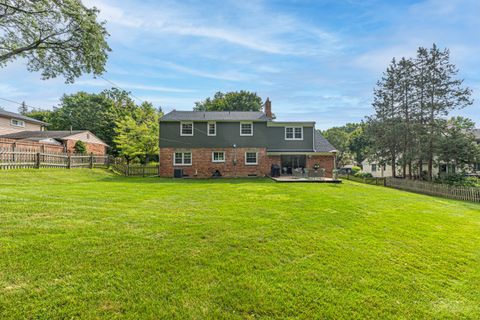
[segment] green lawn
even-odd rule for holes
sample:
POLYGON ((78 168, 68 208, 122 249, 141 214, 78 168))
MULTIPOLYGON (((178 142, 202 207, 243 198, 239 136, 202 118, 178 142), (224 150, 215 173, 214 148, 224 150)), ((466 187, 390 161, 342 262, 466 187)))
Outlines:
POLYGON ((480 205, 436 198, 350 182, 340 184, 281 184, 262 179, 242 180, 166 180, 155 178, 124 178, 99 170, 43 170, 0 171, 0 319, 58 319, 73 318, 186 319, 357 318, 405 319, 418 318, 480 318, 480 205))

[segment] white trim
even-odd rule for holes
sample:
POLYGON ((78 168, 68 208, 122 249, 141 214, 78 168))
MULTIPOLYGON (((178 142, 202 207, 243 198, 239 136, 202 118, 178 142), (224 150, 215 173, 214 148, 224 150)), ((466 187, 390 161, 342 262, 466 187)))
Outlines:
POLYGON ((225 161, 225 151, 212 151, 212 162, 215 163, 224 163, 225 161), (215 160, 214 158, 214 154, 217 153, 222 153, 223 155, 223 160, 215 160))
POLYGON ((10 122, 11 126, 20 127, 25 127, 25 121, 23 120, 12 118, 10 122), (19 123, 21 124, 16 124, 12 123, 15 121, 19 123))
POLYGON ((192 121, 181 121, 180 124, 180 136, 193 136, 194 134, 194 122, 192 121), (190 134, 184 134, 182 128, 183 130, 183 124, 191 124, 192 126, 192 133, 190 134))
POLYGON ((217 134, 217 126, 215 121, 208 121, 207 124, 207 136, 216 136, 217 134), (215 133, 214 134, 210 134, 210 125, 212 124, 214 125, 214 129, 215 133))
POLYGON ((304 135, 304 131, 302 126, 286 126, 284 130, 284 136, 285 140, 296 140, 298 141, 303 140, 304 135), (295 129, 296 129, 299 128, 301 129, 301 138, 295 138, 295 129), (291 128, 292 130, 292 138, 287 138, 287 128, 291 128))
POLYGON ((251 121, 241 121, 240 124, 239 129, 240 127, 240 136, 253 136, 253 122, 251 121), (250 124, 251 126, 251 134, 242 134, 242 124, 250 124))
POLYGON ((258 152, 252 152, 247 151, 247 152, 246 151, 244 155, 245 157, 245 165, 258 165, 258 152), (247 153, 251 153, 255 153, 256 157, 256 162, 254 163, 247 163, 247 153))
POLYGON ((192 152, 175 152, 173 154, 173 165, 176 166, 191 166, 193 162, 193 156, 192 152), (178 153, 182 154, 182 163, 177 163, 175 162, 176 158, 176 156, 175 158, 176 153, 178 153), (186 153, 190 154, 190 162, 189 164, 185 164, 184 161, 184 154, 186 154, 186 153))

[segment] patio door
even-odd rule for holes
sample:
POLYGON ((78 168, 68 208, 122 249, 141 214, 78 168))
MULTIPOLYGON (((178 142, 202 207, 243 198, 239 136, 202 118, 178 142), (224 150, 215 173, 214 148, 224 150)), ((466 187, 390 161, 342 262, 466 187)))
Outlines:
POLYGON ((292 174, 293 170, 299 168, 305 168, 306 164, 306 156, 304 155, 282 155, 281 158, 281 170, 283 174, 292 174))

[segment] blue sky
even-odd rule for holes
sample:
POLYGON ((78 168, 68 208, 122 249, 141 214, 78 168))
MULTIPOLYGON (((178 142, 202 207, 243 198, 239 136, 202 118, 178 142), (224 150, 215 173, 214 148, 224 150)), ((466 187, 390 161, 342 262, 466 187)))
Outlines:
MULTIPOLYGON (((191 110, 195 102, 212 95, 217 91, 249 90, 257 92, 262 98, 270 97, 273 109, 279 120, 314 120, 321 129, 359 120, 371 113, 372 88, 392 57, 414 56, 417 46, 430 47, 434 42, 451 50, 451 59, 460 69, 459 75, 474 92, 475 105, 454 113, 470 117, 480 126, 480 18, 480 0, 380 1, 360 0, 316 1, 312 0, 270 1, 255 0, 243 1, 146 1, 83 0, 87 6, 95 6, 101 10, 100 18, 107 21, 107 28, 111 35, 109 42, 112 49, 104 76, 141 99, 150 101, 168 111, 173 110, 191 110)), ((38 74, 27 72, 23 61, 19 60, 0 70, 0 97, 20 101, 36 107, 48 108, 57 105, 61 95, 79 91, 98 92, 112 86, 103 79, 84 76, 72 84, 65 84, 62 78, 42 81, 38 74)), ((0 106, 15 112, 18 106, 1 100, 0 106)))

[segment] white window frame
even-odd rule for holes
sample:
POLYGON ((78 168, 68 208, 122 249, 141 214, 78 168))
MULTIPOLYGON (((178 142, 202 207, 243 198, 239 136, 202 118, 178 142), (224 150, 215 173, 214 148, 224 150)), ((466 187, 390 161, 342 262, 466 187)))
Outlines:
POLYGON ((210 136, 216 136, 217 131, 217 127, 216 122, 213 122, 211 121, 207 123, 207 135, 210 136), (210 125, 214 124, 212 125, 214 125, 214 132, 212 135, 210 132, 210 125))
POLYGON ((251 121, 244 121, 240 122, 240 136, 253 136, 253 122, 251 121), (242 125, 244 124, 250 124, 251 126, 251 133, 249 134, 243 134, 242 131, 242 125))
POLYGON ((12 118, 10 122, 12 126, 19 127, 25 127, 25 122, 22 120, 18 119, 14 119, 12 118), (16 122, 18 123, 14 123, 14 121, 16 122))
POLYGON ((303 126, 286 126, 285 129, 284 134, 285 140, 298 140, 296 141, 304 140, 304 133, 303 126), (301 130, 301 138, 296 138, 295 135, 295 129, 297 129, 300 128, 301 130), (288 138, 287 135, 287 129, 292 129, 292 138, 288 138))
POLYGON ((246 153, 245 151, 245 165, 258 165, 258 152, 247 151, 246 153), (255 163, 251 163, 247 162, 247 153, 254 153, 256 158, 256 162, 255 163))
POLYGON ((215 163, 224 163, 225 161, 225 151, 213 151, 212 154, 212 162, 215 163), (223 160, 215 160, 214 154, 216 153, 221 154, 223 154, 223 160))
POLYGON ((180 123, 180 136, 193 136, 194 134, 194 123, 191 121, 183 121, 181 122, 180 123), (185 124, 191 124, 192 126, 192 133, 190 134, 184 134, 183 131, 183 125, 185 124))
POLYGON ((191 166, 193 162, 193 157, 192 152, 174 152, 173 155, 173 165, 176 166, 191 166), (178 153, 182 154, 182 162, 180 163, 176 163, 176 154, 178 153), (190 163, 185 163, 185 154, 190 154, 190 163))

